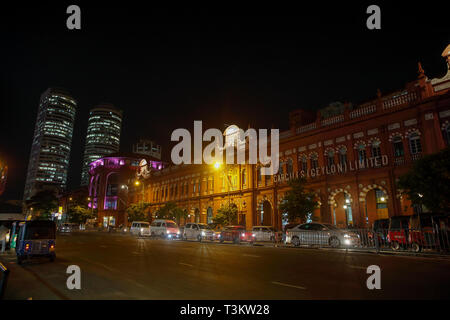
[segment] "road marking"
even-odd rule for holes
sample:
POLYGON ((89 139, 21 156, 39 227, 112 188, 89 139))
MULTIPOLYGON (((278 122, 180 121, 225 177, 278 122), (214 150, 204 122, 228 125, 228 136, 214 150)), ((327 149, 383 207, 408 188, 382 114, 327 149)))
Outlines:
POLYGON ((306 290, 306 287, 299 286, 288 284, 283 283, 274 281, 271 283, 274 284, 282 286, 290 287, 299 289, 306 290))
POLYGON ((348 267, 355 269, 360 269, 367 270, 367 268, 365 267, 360 266, 348 265, 348 267))
POLYGON ((181 263, 181 262, 178 264, 186 266, 193 267, 193 265, 185 263, 181 263))
POLYGON ((243 254, 243 256, 252 257, 258 258, 261 256, 250 254, 243 254))

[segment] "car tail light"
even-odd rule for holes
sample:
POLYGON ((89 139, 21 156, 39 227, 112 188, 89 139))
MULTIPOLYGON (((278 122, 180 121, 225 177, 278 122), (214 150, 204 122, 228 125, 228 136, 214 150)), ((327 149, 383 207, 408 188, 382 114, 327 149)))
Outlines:
POLYGON ((25 246, 25 251, 28 251, 30 248, 30 246, 28 242, 25 246))

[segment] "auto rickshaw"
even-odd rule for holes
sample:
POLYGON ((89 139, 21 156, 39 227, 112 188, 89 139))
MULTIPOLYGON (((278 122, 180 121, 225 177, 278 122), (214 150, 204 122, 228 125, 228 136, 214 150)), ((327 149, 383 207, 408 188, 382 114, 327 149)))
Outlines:
POLYGON ((406 249, 408 245, 409 225, 410 216, 395 216, 390 218, 387 240, 393 250, 406 249))
POLYGON ((448 250, 448 222, 450 215, 448 214, 425 213, 421 214, 416 214, 411 216, 410 221, 410 227, 409 242, 413 251, 418 252, 422 251, 423 249, 448 250))
POLYGON ((48 257, 53 262, 56 257, 55 249, 56 225, 53 221, 35 220, 33 221, 26 221, 20 226, 18 234, 16 247, 17 263, 20 264, 26 259, 34 257, 48 257))
POLYGON ((10 247, 11 249, 15 249, 16 248, 18 233, 20 229, 20 226, 24 224, 26 222, 22 221, 14 221, 12 225, 11 230, 10 243, 10 247))

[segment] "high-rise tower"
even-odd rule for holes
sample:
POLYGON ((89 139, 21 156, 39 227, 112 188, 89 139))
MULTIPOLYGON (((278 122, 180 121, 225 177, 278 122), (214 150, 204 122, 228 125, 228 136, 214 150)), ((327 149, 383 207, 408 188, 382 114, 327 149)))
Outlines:
POLYGON ((30 155, 24 194, 24 199, 28 200, 37 190, 49 188, 59 191, 65 189, 66 185, 74 123, 77 103, 69 93, 63 89, 53 88, 48 88, 41 96, 30 155))
POLYGON ((103 103, 93 108, 90 112, 87 131, 81 177, 81 185, 84 186, 89 184, 89 164, 92 162, 109 154, 114 153, 119 151, 122 119, 122 111, 116 108, 112 105, 103 103))

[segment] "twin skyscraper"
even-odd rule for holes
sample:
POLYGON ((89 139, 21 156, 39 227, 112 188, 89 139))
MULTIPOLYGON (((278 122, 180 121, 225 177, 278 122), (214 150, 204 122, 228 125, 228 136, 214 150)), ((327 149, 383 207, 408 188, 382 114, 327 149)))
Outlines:
MULTIPOLYGON (((75 118, 77 107, 77 102, 66 90, 58 88, 48 88, 41 96, 33 138, 24 193, 24 200, 27 200, 37 192, 47 189, 56 190, 65 190, 66 186, 75 118)), ((119 151, 122 120, 122 111, 110 104, 101 103, 90 110, 83 159, 80 185, 87 185, 89 181, 89 163, 108 154, 119 151)))

